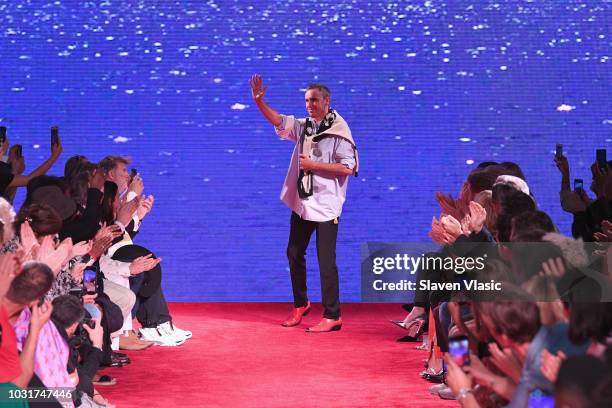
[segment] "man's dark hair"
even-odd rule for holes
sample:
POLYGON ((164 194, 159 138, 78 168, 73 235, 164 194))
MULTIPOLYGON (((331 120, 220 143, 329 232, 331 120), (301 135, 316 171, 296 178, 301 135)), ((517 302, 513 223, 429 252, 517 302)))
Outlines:
POLYGON ((574 344, 581 344, 590 339, 595 339, 599 342, 604 344, 612 329, 612 303, 606 302, 575 302, 570 305, 569 338, 574 344))
POLYGON ((610 367, 600 359, 590 355, 578 355, 569 357, 562 362, 558 372, 557 379, 555 385, 555 391, 577 392, 584 401, 585 399, 589 407, 596 407, 605 406, 609 404, 609 399, 600 398, 604 395, 610 396, 610 385, 612 384, 610 372, 610 367), (602 406, 601 401, 605 401, 602 406))
POLYGON ((539 330, 541 326, 539 311, 538 307, 533 297, 523 290, 512 285, 504 284, 502 296, 505 298, 492 302, 482 302, 478 304, 479 310, 485 313, 494 324, 496 332, 501 335, 507 336, 510 340, 516 343, 523 343, 532 341, 539 330))
POLYGON ((504 169, 498 165, 493 165, 483 168, 478 168, 470 173, 467 180, 470 185, 470 189, 473 194, 476 194, 482 191, 487 190, 491 190, 495 182, 498 177, 504 174, 504 169))
POLYGON ((477 165, 476 169, 481 169, 485 168, 489 166, 498 165, 498 163, 494 161, 484 161, 486 162, 482 162, 477 165))
POLYGON ((519 235, 525 233, 536 230, 542 231, 543 235, 548 232, 555 232, 556 230, 555 226, 551 218, 545 212, 537 210, 538 211, 527 211, 514 216, 511 221, 512 229, 515 235, 519 235))
POLYGON ((12 302, 19 305, 28 305, 33 301, 39 299, 47 293, 51 287, 54 279, 53 271, 45 264, 37 262, 29 262, 24 265, 21 273, 14 278, 6 294, 6 298, 12 302))
POLYGON ((504 174, 506 175, 510 175, 515 176, 525 181, 525 176, 521 168, 517 163, 511 162, 507 161, 509 162, 504 162, 500 163, 500 165, 504 170, 504 174))
POLYGON ((53 307, 52 318, 57 322, 65 329, 75 323, 80 321, 84 316, 84 310, 80 301, 77 297, 70 295, 62 295, 54 299, 52 303, 53 307))
POLYGON ((514 216, 527 211, 536 211, 537 208, 535 202, 532 197, 518 190, 516 190, 504 197, 504 200, 500 203, 502 208, 502 214, 510 214, 514 216))
POLYGON ((493 186, 492 191, 492 199, 494 203, 501 205, 505 202, 507 197, 512 194, 516 191, 519 191, 511 185, 507 184, 500 183, 493 186))
MULTIPOLYGON (((536 205, 533 199, 528 195, 510 187, 511 190, 508 191, 504 189, 503 198, 501 202, 501 213, 496 222, 496 228, 499 242, 509 242, 512 229, 512 220, 515 216, 524 212, 536 211, 536 205)), ((496 185, 493 190, 494 197, 496 189, 499 185, 496 185)), ((498 199, 500 196, 498 193, 498 199)))
POLYGON ((317 89, 322 93, 324 97, 330 97, 331 93, 329 89, 326 85, 318 83, 314 83, 309 85, 308 84, 307 91, 313 89, 317 89))

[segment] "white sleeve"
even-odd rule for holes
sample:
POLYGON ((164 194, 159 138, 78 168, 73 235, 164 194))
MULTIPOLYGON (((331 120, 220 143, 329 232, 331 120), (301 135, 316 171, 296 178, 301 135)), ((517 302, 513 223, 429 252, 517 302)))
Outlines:
POLYGON ((290 140, 297 143, 298 139, 301 134, 302 129, 303 125, 302 121, 298 119, 291 115, 280 115, 282 119, 281 124, 277 127, 275 127, 275 131, 279 137, 290 140))

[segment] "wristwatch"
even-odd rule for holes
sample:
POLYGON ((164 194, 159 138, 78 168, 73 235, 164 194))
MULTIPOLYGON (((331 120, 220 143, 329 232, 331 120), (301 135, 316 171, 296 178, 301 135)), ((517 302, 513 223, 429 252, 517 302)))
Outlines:
POLYGON ((472 394, 474 389, 465 387, 460 389, 456 397, 457 399, 457 401, 462 401, 468 394, 472 394))

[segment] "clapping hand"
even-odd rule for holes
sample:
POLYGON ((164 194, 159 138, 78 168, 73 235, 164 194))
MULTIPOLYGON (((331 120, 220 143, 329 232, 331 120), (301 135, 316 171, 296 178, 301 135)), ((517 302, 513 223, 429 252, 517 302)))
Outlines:
POLYGON ((38 247, 40 246, 34 233, 28 221, 26 220, 21 224, 20 229, 20 238, 21 246, 25 254, 25 259, 31 259, 34 252, 36 252, 38 247))
POLYGON ((148 255, 136 258, 129 266, 130 274, 133 276, 137 275, 141 273, 146 272, 156 267, 160 263, 161 259, 159 258, 153 258, 153 254, 148 254, 148 255))
POLYGON ((434 242, 440 245, 445 245, 454 243, 458 236, 462 234, 462 225, 454 217, 447 215, 443 215, 439 221, 434 216, 432 220, 432 228, 428 234, 434 242))
POLYGON ((92 248, 89 254, 94 259, 98 259, 101 255, 105 253, 112 243, 116 238, 122 235, 122 230, 117 224, 113 224, 109 226, 103 225, 100 229, 96 234, 94 238, 92 248))
POLYGON ((71 253, 70 258, 71 259, 77 256, 81 256, 86 254, 90 252, 92 248, 93 244, 93 241, 82 241, 78 243, 73 245, 71 253))
POLYGON ((470 225, 470 229, 472 232, 479 233, 482 229, 484 225, 486 220, 487 214, 486 210, 481 205, 474 201, 470 201, 469 206, 468 204, 470 215, 469 214, 470 225))
POLYGON ((122 203, 117 213, 117 220, 125 226, 129 225, 132 218, 138 209, 142 200, 141 196, 137 196, 130 201, 122 203))
POLYGON ((263 87, 263 78, 258 74, 254 74, 249 81, 249 86, 250 84, 253 99, 256 101, 262 100, 265 95, 267 90, 267 86, 263 87))
POLYGON ((461 224, 456 218, 450 215, 442 216, 440 221, 447 235, 451 242, 451 243, 455 241, 462 233, 462 229, 461 224))
POLYGON ((446 245, 447 243, 444 235, 445 233, 444 229, 442 225, 439 220, 435 217, 433 217, 430 231, 428 234, 432 241, 440 245, 446 245))
POLYGON ((148 197, 142 200, 138 208, 137 213, 138 218, 141 220, 151 211, 154 201, 154 197, 150 194, 148 197))
POLYGON ((68 238, 63 241, 55 248, 54 247, 53 237, 49 235, 44 237, 36 256, 36 260, 46 264, 53 272, 56 277, 62 266, 68 262, 71 258, 72 250, 73 247, 71 238, 68 238))

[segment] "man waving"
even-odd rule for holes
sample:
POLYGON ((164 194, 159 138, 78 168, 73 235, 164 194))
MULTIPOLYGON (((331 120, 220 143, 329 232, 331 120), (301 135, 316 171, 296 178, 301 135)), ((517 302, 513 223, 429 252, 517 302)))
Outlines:
POLYGON ((305 255, 312 233, 316 230, 316 244, 321 280, 322 301, 324 308, 324 318, 315 326, 307 329, 308 332, 326 332, 338 330, 342 327, 339 299, 339 282, 336 261, 336 242, 342 206, 346 198, 348 179, 349 175, 357 175, 358 167, 357 150, 347 123, 335 110, 330 108, 330 92, 327 86, 320 84, 309 85, 304 96, 308 117, 301 119, 280 114, 265 103, 264 98, 267 88, 263 86, 263 78, 255 74, 250 80, 252 96, 264 117, 274 126, 277 134, 296 143, 280 197, 283 202, 292 210, 289 241, 287 249, 294 299, 294 308, 289 318, 281 324, 286 327, 297 326, 310 309, 307 293, 305 255))

